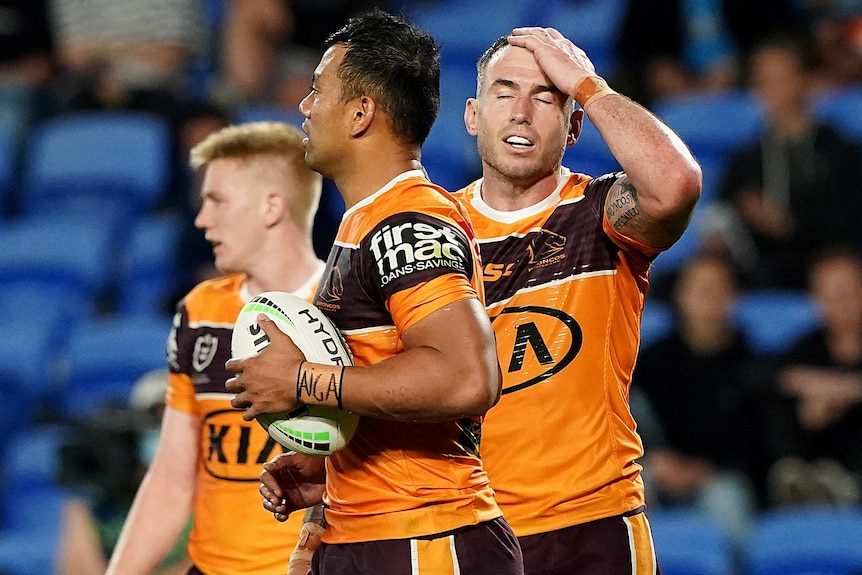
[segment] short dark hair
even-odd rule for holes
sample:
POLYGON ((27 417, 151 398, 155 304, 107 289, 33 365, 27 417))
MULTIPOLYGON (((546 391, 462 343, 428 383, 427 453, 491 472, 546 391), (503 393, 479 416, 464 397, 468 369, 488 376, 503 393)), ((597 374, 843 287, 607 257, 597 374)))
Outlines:
POLYGON ((345 44, 347 49, 338 70, 338 76, 342 83, 342 100, 347 101, 365 95, 373 97, 390 119, 392 129, 409 144, 422 146, 436 119, 440 104, 440 64, 439 45, 429 34, 403 18, 377 9, 352 19, 326 39, 325 49, 337 44, 345 44))

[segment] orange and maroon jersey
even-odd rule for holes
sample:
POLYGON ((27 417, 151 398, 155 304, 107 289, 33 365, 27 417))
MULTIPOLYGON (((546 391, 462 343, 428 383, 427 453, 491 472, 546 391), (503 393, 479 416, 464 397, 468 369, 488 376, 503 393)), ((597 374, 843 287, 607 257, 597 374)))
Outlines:
MULTIPOLYGON (((210 575, 284 575, 302 523, 303 512, 294 512, 286 523, 279 523, 263 508, 259 488, 262 464, 284 450, 255 422, 244 422, 240 412, 229 405, 232 394, 225 391, 225 382, 230 376, 223 366, 230 357, 230 344, 234 322, 246 300, 253 294, 243 294, 245 275, 233 275, 200 283, 179 303, 168 344, 169 380, 167 403, 173 408, 200 418, 200 451, 198 455, 197 486, 194 501, 194 523, 188 546, 189 556, 201 571, 210 575)), ((316 276, 298 295, 309 298, 316 284, 316 276)))
MULTIPOLYGON (((465 211, 448 193, 430 183, 421 171, 406 171, 384 187, 345 212, 327 263, 329 269, 313 302, 332 319, 345 336, 358 366, 371 365, 404 351, 400 335, 428 315, 459 299, 482 298, 481 270, 476 243, 465 211)), ((433 423, 406 423, 363 417, 348 446, 327 458, 326 518, 329 526, 323 537, 329 544, 420 537, 478 523, 501 516, 478 455, 481 418, 471 418, 433 423)))
POLYGON ((486 306, 498 340, 498 354, 504 376, 503 397, 488 413, 483 426, 482 457, 498 502, 517 536, 530 535, 624 513, 645 504, 638 460, 644 454, 629 408, 629 386, 639 345, 639 329, 648 281, 649 264, 655 253, 612 230, 604 214, 604 202, 615 175, 595 179, 563 169, 562 183, 552 195, 534 206, 513 212, 496 211, 480 199, 481 179, 454 194, 466 204, 483 254, 486 306))

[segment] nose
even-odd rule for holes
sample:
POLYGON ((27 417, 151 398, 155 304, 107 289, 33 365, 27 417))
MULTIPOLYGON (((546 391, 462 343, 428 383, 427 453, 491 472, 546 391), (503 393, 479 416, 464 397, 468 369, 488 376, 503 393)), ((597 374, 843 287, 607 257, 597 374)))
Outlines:
POLYGON ((302 99, 298 106, 300 113, 306 118, 308 118, 310 113, 310 104, 312 95, 311 91, 306 97, 302 99))
POLYGON ((518 96, 514 101, 510 121, 517 124, 531 124, 532 103, 530 97, 526 96, 518 96))
POLYGON ((201 206, 194 220, 194 224, 197 229, 205 229, 207 225, 205 219, 205 215, 206 201, 204 201, 201 206))

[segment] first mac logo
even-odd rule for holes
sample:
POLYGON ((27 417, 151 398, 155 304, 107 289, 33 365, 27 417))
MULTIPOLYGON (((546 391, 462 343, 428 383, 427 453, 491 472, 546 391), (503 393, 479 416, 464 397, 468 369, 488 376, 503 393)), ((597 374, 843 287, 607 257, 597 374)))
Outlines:
POLYGON ((583 344, 583 333, 581 327, 574 318, 558 309, 539 306, 514 306, 505 308, 496 316, 491 319, 492 323, 505 320, 508 324, 512 318, 506 316, 515 315, 515 320, 511 328, 504 330, 495 329, 498 342, 498 349, 509 352, 508 363, 505 359, 505 355, 501 353, 502 368, 509 374, 503 393, 508 394, 541 383, 570 364, 578 354, 583 344))
POLYGON ((466 240, 452 228, 442 225, 438 226, 419 221, 409 221, 402 223, 386 223, 371 236, 369 247, 375 259, 382 286, 386 285, 393 280, 411 273, 436 268, 447 268, 467 273, 467 262, 466 240))

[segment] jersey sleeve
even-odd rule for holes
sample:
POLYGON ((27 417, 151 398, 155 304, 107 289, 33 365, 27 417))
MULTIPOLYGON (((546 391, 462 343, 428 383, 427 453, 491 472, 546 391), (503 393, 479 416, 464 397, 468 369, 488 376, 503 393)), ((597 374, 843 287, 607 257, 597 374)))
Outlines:
POLYGON ((385 305, 392 317, 399 334, 420 320, 455 300, 467 297, 478 297, 477 290, 471 282, 476 266, 469 240, 460 226, 454 221, 437 217, 423 212, 401 212, 382 220, 360 243, 360 258, 364 259, 362 283, 369 295, 385 305))
POLYGON ((166 397, 166 404, 180 411, 194 414, 195 392, 191 376, 191 370, 190 359, 192 355, 190 351, 190 346, 194 346, 194 340, 191 335, 188 325, 188 317, 184 302, 180 302, 174 316, 171 330, 168 340, 168 387, 166 397))
POLYGON ((611 224, 605 209, 605 204, 609 191, 619 178, 626 174, 622 172, 615 172, 595 179, 588 183, 585 194, 601 218, 603 230, 613 243, 628 253, 650 261, 663 251, 670 247, 660 248, 650 247, 627 236, 616 230, 611 224))

